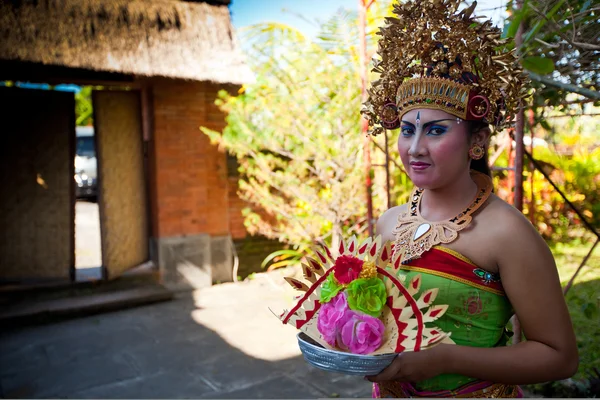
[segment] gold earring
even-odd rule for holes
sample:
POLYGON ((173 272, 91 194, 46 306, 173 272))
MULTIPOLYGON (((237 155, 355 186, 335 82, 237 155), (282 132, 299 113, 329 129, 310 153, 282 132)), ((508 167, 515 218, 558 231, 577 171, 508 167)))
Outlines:
POLYGON ((476 160, 483 158, 484 154, 484 148, 480 145, 476 143, 474 144, 473 144, 469 150, 469 155, 471 159, 476 160))

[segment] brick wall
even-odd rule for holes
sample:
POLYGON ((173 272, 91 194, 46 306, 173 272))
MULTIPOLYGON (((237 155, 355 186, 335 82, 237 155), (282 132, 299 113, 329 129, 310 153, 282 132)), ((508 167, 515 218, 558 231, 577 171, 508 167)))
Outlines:
POLYGON ((225 89, 233 91, 238 88, 203 82, 191 82, 163 79, 152 81, 153 125, 153 136, 150 146, 150 164, 152 210, 153 216, 153 236, 158 238, 207 233, 214 236, 228 235, 230 228, 230 213, 229 200, 231 196, 225 153, 210 144, 209 138, 199 130, 200 125, 219 131, 225 126, 224 116, 214 103, 218 90, 225 89))
POLYGON ((268 254, 284 247, 281 243, 258 236, 252 237, 248 235, 243 223, 242 210, 247 204, 238 197, 238 177, 236 160, 210 143, 209 138, 198 129, 201 125, 220 132, 225 126, 224 116, 214 104, 218 90, 225 89, 235 93, 238 87, 163 79, 152 81, 153 134, 149 146, 149 166, 153 236, 158 239, 207 233, 212 236, 232 235, 240 263, 238 275, 245 277, 251 273, 263 271, 259 266, 268 254))

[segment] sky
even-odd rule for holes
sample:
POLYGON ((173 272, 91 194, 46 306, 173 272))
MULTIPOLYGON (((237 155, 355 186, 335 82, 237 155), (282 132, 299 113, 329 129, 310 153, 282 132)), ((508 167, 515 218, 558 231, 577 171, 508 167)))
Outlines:
MULTIPOLYGON (((308 22, 303 20, 298 14, 311 21, 318 20, 325 21, 341 8, 352 9, 358 9, 358 0, 232 0, 230 7, 233 25, 237 29, 257 23, 274 21, 290 25, 298 29, 308 36, 316 36, 317 29, 308 22)), ((499 26, 504 16, 504 10, 507 0, 478 0, 477 15, 485 15, 493 20, 499 26)))

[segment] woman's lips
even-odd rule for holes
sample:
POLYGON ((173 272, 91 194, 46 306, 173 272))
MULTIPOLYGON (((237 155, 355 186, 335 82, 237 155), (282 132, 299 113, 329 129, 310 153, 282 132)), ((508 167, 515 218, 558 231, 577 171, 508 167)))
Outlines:
POLYGON ((424 170, 430 166, 431 164, 420 162, 411 162, 410 165, 411 166, 413 170, 418 170, 416 171, 424 170))

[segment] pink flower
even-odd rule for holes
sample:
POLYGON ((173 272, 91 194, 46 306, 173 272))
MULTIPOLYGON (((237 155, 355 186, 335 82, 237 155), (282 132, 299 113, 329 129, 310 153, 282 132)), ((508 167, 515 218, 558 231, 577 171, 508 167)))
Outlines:
POLYGON ((337 345, 341 348, 355 354, 369 354, 376 350, 381 346, 385 327, 382 321, 377 318, 364 314, 355 312, 349 309, 344 314, 343 318, 339 322, 339 328, 337 338, 337 345))
POLYGON ((359 277, 359 275, 362 270, 364 262, 356 257, 343 255, 337 258, 334 265, 334 275, 337 281, 341 284, 348 284, 359 277))
POLYGON ((322 335, 324 340, 331 345, 335 347, 335 341, 338 330, 338 326, 339 322, 345 314, 345 312, 349 310, 346 298, 344 293, 338 293, 332 300, 322 305, 319 312, 317 322, 317 328, 322 335))

